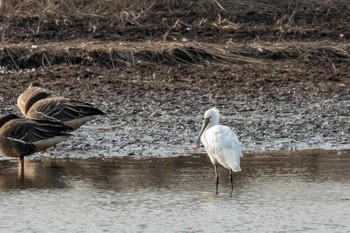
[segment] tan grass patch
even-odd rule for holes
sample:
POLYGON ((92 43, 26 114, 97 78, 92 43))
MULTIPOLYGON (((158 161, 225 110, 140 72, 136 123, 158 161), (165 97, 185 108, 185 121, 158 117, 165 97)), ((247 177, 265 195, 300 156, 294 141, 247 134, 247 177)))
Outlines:
POLYGON ((12 69, 18 69, 38 67, 48 67, 58 64, 66 64, 99 65, 111 68, 115 68, 119 66, 149 65, 156 64, 171 65, 184 64, 200 64, 204 65, 209 62, 213 62, 227 65, 231 63, 266 63, 283 60, 297 62, 325 62, 333 64, 350 62, 350 44, 345 43, 341 44, 337 43, 264 43, 238 44, 229 41, 225 44, 195 43, 171 43, 165 42, 143 43, 107 43, 98 41, 92 42, 80 42, 76 41, 71 43, 49 43, 41 45, 21 44, 0 45, 0 65, 12 69))

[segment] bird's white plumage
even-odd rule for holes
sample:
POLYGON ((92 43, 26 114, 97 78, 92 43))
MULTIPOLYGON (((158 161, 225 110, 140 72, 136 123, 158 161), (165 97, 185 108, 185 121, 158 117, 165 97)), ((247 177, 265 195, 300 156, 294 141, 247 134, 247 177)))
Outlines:
POLYGON ((223 165, 226 169, 232 169, 232 171, 237 172, 241 171, 240 164, 240 159, 243 155, 242 154, 241 145, 235 133, 228 127, 223 125, 219 125, 219 112, 216 108, 212 108, 205 112, 204 117, 210 120, 204 131, 201 137, 201 140, 213 164, 219 164, 223 165))
POLYGON ((227 169, 232 169, 232 171, 237 172, 241 171, 240 164, 240 157, 242 156, 241 147, 240 143, 236 135, 229 127, 222 125, 214 125, 204 131, 201 137, 201 140, 213 164, 217 164, 218 163, 222 165, 227 169))

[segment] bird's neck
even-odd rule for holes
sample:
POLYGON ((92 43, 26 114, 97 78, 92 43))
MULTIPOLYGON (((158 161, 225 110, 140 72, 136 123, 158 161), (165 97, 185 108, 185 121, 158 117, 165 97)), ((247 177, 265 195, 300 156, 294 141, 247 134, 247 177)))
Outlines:
POLYGON ((206 128, 206 130, 218 124, 216 123, 209 123, 206 128))

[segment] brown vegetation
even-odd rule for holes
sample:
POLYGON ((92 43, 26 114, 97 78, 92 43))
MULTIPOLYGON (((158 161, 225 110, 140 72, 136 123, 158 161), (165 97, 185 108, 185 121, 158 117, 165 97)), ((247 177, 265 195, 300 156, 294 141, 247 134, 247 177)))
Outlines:
POLYGON ((109 0, 99 1, 81 0, 77 1, 69 0, 2 0, 0 23, 1 40, 0 65, 11 69, 16 68, 46 67, 55 64, 81 64, 85 65, 98 64, 113 68, 119 65, 132 65, 141 62, 152 62, 168 64, 183 63, 201 63, 206 60, 213 61, 220 59, 231 62, 254 62, 267 60, 294 60, 304 62, 329 62, 333 64, 349 61, 349 49, 348 40, 350 36, 347 22, 350 17, 350 3, 344 0, 332 1, 262 1, 246 0, 242 1, 232 0, 223 1, 213 0, 188 1, 182 0, 154 0, 132 1, 128 0, 118 1, 109 0))

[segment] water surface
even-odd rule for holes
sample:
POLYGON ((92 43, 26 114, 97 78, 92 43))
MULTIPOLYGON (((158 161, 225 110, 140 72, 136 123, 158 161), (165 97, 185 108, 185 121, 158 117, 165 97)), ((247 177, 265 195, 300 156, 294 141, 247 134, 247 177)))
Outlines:
POLYGON ((242 161, 242 172, 234 174, 234 190, 231 196, 227 171, 220 167, 219 196, 214 194, 214 171, 209 159, 204 155, 181 156, 170 158, 162 158, 134 159, 129 157, 118 158, 56 159, 46 158, 39 160, 26 160, 24 174, 19 174, 16 160, 0 160, 0 232, 166 232, 294 232, 298 231, 309 232, 349 232, 350 206, 350 151, 305 151, 307 152, 265 153, 247 155, 242 161))

